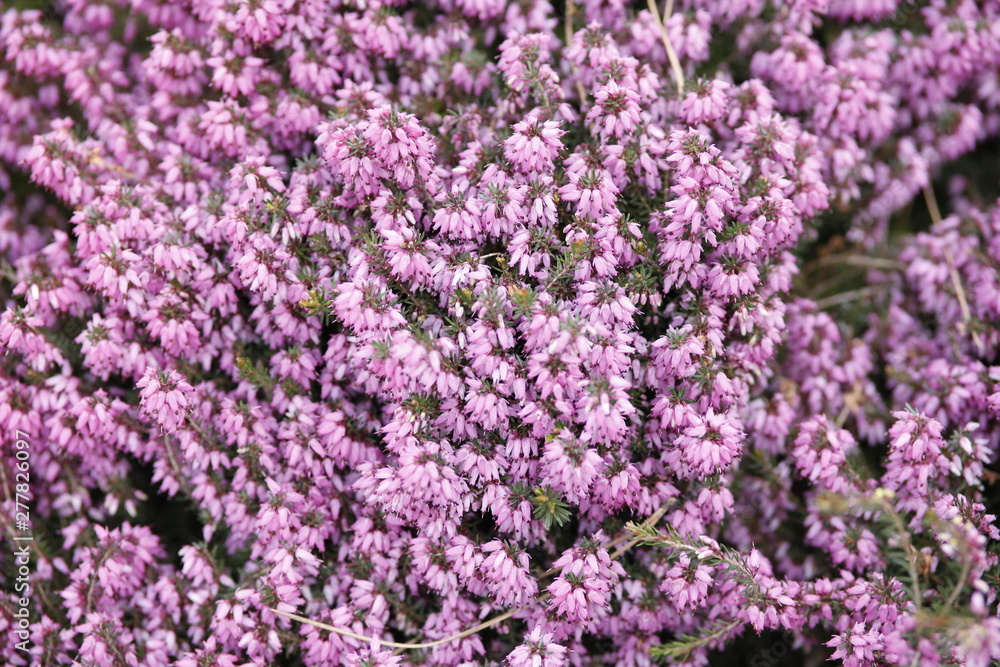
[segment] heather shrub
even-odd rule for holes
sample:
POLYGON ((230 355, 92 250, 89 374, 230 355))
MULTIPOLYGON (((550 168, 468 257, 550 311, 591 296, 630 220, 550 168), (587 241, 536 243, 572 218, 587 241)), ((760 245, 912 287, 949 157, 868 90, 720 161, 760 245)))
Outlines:
POLYGON ((1000 658, 995 471, 1000 435, 1000 213, 994 150, 1000 129, 1000 4, 965 1, 762 0, 730 2, 297 0, 67 2, 6 6, 0 20, 0 397, 3 560, 0 621, 10 665, 201 666, 702 664, 987 665, 1000 658))

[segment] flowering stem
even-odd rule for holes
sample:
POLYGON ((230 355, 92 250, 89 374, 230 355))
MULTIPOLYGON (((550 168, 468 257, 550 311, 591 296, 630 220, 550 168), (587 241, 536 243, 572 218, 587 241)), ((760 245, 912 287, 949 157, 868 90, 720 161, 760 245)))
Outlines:
POLYGON ((12 265, 4 259, 5 260, 0 261, 0 277, 12 282, 17 283, 17 273, 12 265))
POLYGON ((959 578, 955 584, 945 604, 945 609, 949 609, 956 601, 959 595, 964 588, 967 579, 971 569, 971 560, 968 555, 963 553, 963 559, 961 572, 959 578))
POLYGON ((877 499, 891 520, 901 540, 912 584, 912 594, 917 612, 921 612, 922 604, 922 594, 919 582, 919 574, 916 566, 918 555, 909 538, 909 532, 898 514, 884 495, 875 494, 877 499))
POLYGON ((549 278, 547 285, 550 290, 555 285, 572 272, 576 270, 576 262, 583 258, 583 253, 573 250, 571 256, 566 260, 564 265, 558 266, 555 275, 549 278))
MULTIPOLYGON (((189 497, 194 497, 195 489, 189 481, 186 481, 182 468, 175 453, 173 443, 169 435, 164 434, 164 449, 167 453, 168 463, 171 471, 175 475, 180 489, 189 497)), ((188 417, 188 423, 193 421, 188 417)))
POLYGON ((744 623, 738 619, 725 622, 718 623, 707 632, 699 635, 685 635, 673 642, 655 647, 651 650, 651 655, 660 658, 685 658, 698 648, 704 647, 724 637, 744 623))
POLYGON ((164 435, 164 448, 166 451, 168 457, 168 461, 171 469, 177 476, 178 480, 182 479, 182 472, 174 454, 173 449, 169 435, 164 435))

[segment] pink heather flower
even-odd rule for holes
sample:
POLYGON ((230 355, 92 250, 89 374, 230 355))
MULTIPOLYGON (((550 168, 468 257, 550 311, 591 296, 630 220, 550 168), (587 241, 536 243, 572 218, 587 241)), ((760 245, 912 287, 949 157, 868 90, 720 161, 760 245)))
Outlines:
POLYGON ((397 184, 405 190, 413 186, 418 181, 422 187, 431 187, 437 181, 432 168, 432 158, 435 150, 431 139, 425 129, 421 127, 413 115, 397 111, 388 106, 381 106, 368 112, 369 121, 363 135, 374 157, 397 184))
POLYGON ((709 586, 713 583, 712 568, 704 565, 698 560, 693 561, 686 555, 681 555, 671 569, 664 575, 664 579, 659 586, 660 590, 666 593, 679 611, 683 612, 696 609, 703 605, 708 594, 709 586))
POLYGON ((824 520, 818 510, 811 509, 805 523, 807 527, 806 539, 807 543, 826 550, 833 562, 850 570, 856 571, 883 566, 883 555, 876 536, 870 530, 856 525, 856 521, 848 517, 837 516, 824 520))
MULTIPOLYGON (((891 131, 896 111, 892 105, 892 96, 881 90, 879 84, 859 77, 830 72, 819 80, 818 103, 814 110, 818 128, 826 129, 833 136, 856 136, 862 141, 883 141, 891 131)), ((975 122, 972 134, 976 134, 981 124, 975 122)))
POLYGON ((331 93, 336 85, 342 82, 339 71, 328 66, 318 54, 309 52, 296 51, 289 58, 289 72, 290 80, 297 88, 314 90, 321 95, 327 95, 331 93))
POLYGON ((457 0, 458 5, 465 16, 484 20, 493 18, 501 14, 504 9, 504 2, 501 0, 457 0))
POLYGON ((769 116, 774 112, 775 104, 771 91, 758 79, 751 79, 735 87, 730 87, 727 92, 730 99, 725 122, 729 127, 740 128, 752 127, 761 119, 769 116))
POLYGON ((776 96, 777 100, 791 112, 802 111, 810 97, 811 90, 823 72, 826 64, 821 47, 806 34, 790 33, 782 37, 780 46, 773 51, 758 51, 751 60, 751 72, 758 78, 774 81, 781 94, 776 96))
MULTIPOLYGON (((858 0, 831 0, 827 11, 830 16, 842 20, 850 19, 855 21, 870 20, 875 21, 889 17, 899 9, 897 0, 875 0, 871 2, 862 2, 858 0)), ((905 8, 899 11, 906 11, 905 8)))
POLYGON ((193 392, 193 388, 177 371, 163 371, 153 368, 148 368, 135 386, 141 390, 140 407, 146 417, 159 424, 168 432, 176 431, 185 421, 189 404, 188 396, 193 392))
POLYGON ((344 658, 344 665, 347 667, 392 667, 401 663, 403 656, 394 654, 389 648, 383 649, 373 644, 373 646, 361 649, 359 652, 347 654, 344 658))
POLYGON ((892 413, 897 420, 889 432, 889 453, 886 470, 881 483, 898 494, 898 507, 908 511, 916 511, 919 518, 926 511, 927 503, 935 500, 934 483, 941 481, 949 474, 951 466, 943 451, 946 445, 942 435, 942 425, 936 419, 929 419, 915 411, 907 410, 892 413))
POLYGON ((597 133, 603 137, 611 137, 618 139, 635 131, 640 123, 640 95, 630 88, 620 86, 617 81, 611 80, 594 93, 594 103, 587 115, 587 120, 597 128, 597 133))
POLYGON ((604 445, 621 442, 628 430, 627 420, 637 411, 629 399, 628 390, 632 385, 625 379, 617 376, 607 377, 596 376, 584 387, 585 395, 578 399, 577 406, 579 413, 585 417, 580 441, 604 445))
POLYGON ((600 25, 592 20, 588 20, 588 24, 574 35, 571 43, 564 56, 578 66, 583 66, 593 70, 608 64, 619 52, 613 41, 612 36, 600 25))
POLYGON ((551 176, 543 174, 529 179, 525 202, 529 222, 534 225, 540 225, 544 227, 552 227, 556 222, 556 211, 554 182, 551 176))
MULTIPOLYGON (((376 14, 368 13, 356 17, 348 15, 348 20, 352 28, 358 35, 364 49, 385 58, 392 60, 397 58, 410 44, 409 34, 402 16, 381 12, 376 14)), ((363 79, 362 75, 354 78, 363 79)))
POLYGON ((690 377, 697 369, 699 359, 706 351, 705 343, 686 328, 681 330, 674 329, 668 330, 665 336, 661 337, 652 344, 652 357, 654 361, 653 368, 661 379, 690 377))
POLYGON ((472 95, 482 95, 494 81, 493 77, 496 71, 496 66, 492 63, 485 63, 471 55, 457 62, 453 65, 449 80, 460 88, 466 93, 472 95))
POLYGON ((673 234, 679 225, 685 225, 692 234, 698 234, 705 230, 705 237, 711 245, 715 244, 715 233, 722 229, 724 216, 730 212, 734 197, 729 188, 712 184, 704 186, 692 177, 681 177, 673 190, 681 196, 668 203, 668 210, 672 221, 665 231, 673 234))
POLYGON ((235 11, 227 22, 228 29, 247 38, 251 41, 258 44, 270 42, 274 40, 279 36, 284 25, 283 6, 278 0, 261 0, 249 1, 236 3, 235 11))
POLYGON ((270 300, 278 293, 279 283, 285 282, 285 274, 287 263, 292 259, 290 255, 282 249, 278 245, 270 236, 260 233, 254 233, 248 237, 244 252, 240 258, 235 262, 235 266, 239 271, 241 281, 252 291, 259 292, 264 300, 270 300))
POLYGON ((468 537, 459 534, 451 537, 445 551, 445 555, 452 570, 466 588, 475 593, 480 593, 486 591, 486 584, 481 576, 483 563, 485 559, 481 549, 474 544, 468 537))
POLYGON ((598 474, 601 458, 586 442, 578 439, 571 433, 563 431, 546 443, 542 460, 542 480, 544 484, 561 493, 572 503, 577 503, 585 497, 598 474))
MULTIPOLYGON (((679 59, 701 62, 709 58, 709 48, 714 30, 712 24, 713 16, 708 11, 700 10, 692 14, 685 12, 675 12, 664 23, 679 59)), ((715 12, 723 18, 738 16, 741 10, 755 15, 759 10, 759 0, 752 0, 742 3, 723 0, 723 2, 710 4, 706 8, 714 8, 715 12)))
POLYGON ((499 604, 505 607, 517 607, 526 603, 537 595, 537 582, 529 573, 529 559, 527 553, 498 540, 494 540, 483 545, 482 550, 486 555, 479 570, 487 588, 499 604))
POLYGON ((177 667, 197 667, 206 662, 210 661, 219 667, 236 667, 239 663, 238 658, 233 654, 220 651, 215 637, 210 636, 205 640, 204 645, 194 650, 193 652, 185 653, 183 658, 176 662, 177 667))
POLYGON ((737 297, 753 293, 755 285, 759 282, 759 273, 756 265, 750 261, 726 255, 721 258, 719 262, 712 265, 706 277, 706 283, 709 290, 719 298, 737 297))
POLYGON ((373 500, 387 511, 391 512, 423 529, 428 536, 435 537, 453 532, 461 511, 469 504, 466 482, 457 475, 450 465, 451 454, 446 444, 415 441, 407 444, 400 454, 398 467, 385 467, 377 469, 367 464, 363 469, 364 473, 357 483, 358 488, 371 494, 373 500))
POLYGON ((633 507, 637 504, 640 492, 639 485, 640 473, 632 463, 623 465, 617 460, 611 464, 607 465, 592 487, 592 496, 601 504, 609 509, 617 509, 621 507, 633 507))
POLYGON ((564 146, 560 139, 565 133, 560 127, 560 122, 553 120, 541 120, 538 110, 531 113, 523 120, 513 125, 513 134, 504 141, 504 155, 521 173, 529 175, 541 172, 551 172, 555 162, 564 146))
POLYGON ((986 550, 991 540, 995 541, 1000 533, 994 524, 995 516, 986 513, 983 503, 972 502, 961 494, 957 495, 947 494, 933 504, 934 513, 946 524, 936 532, 935 537, 941 544, 941 553, 947 558, 960 558, 969 565, 969 582, 976 586, 974 582, 996 563, 996 558, 986 550))
POLYGON ((512 36, 501 43, 498 67, 505 77, 506 84, 515 92, 522 92, 530 88, 535 89, 541 97, 541 101, 551 103, 559 96, 558 77, 549 64, 551 57, 550 52, 555 46, 556 38, 551 34, 533 33, 528 35, 512 36))
POLYGON ((836 649, 830 659, 834 660, 841 658, 845 667, 864 667, 875 662, 874 652, 883 649, 882 635, 874 630, 867 630, 864 623, 858 622, 848 631, 834 637, 825 644, 836 649))
POLYGON ((324 158, 334 172, 345 184, 345 192, 340 198, 341 202, 348 205, 357 201, 365 199, 377 193, 381 187, 380 179, 386 175, 385 170, 375 159, 372 143, 361 134, 358 128, 350 127, 328 127, 319 136, 318 144, 323 148, 324 158))
POLYGON ((985 667, 1000 657, 1000 619, 992 617, 970 625, 959 634, 956 652, 967 665, 974 665, 978 667, 985 667))
POLYGON ((582 314, 593 322, 611 325, 622 324, 630 327, 633 322, 633 315, 636 311, 636 307, 627 296, 624 289, 616 283, 609 281, 594 282, 588 281, 579 286, 580 293, 576 301, 581 307, 582 314))
POLYGON ((466 381, 468 388, 466 407, 466 412, 470 420, 481 425, 487 429, 493 429, 502 423, 506 424, 511 411, 507 400, 493 388, 492 382, 470 379, 466 381))
POLYGON ((527 190, 526 186, 512 184, 509 176, 494 165, 489 165, 482 175, 483 185, 479 192, 481 218, 486 234, 490 236, 509 236, 514 233, 515 226, 523 221, 525 214, 523 206, 527 190))
POLYGON ((82 149, 69 133, 74 124, 68 118, 52 122, 53 131, 44 135, 35 135, 32 148, 26 151, 24 157, 24 164, 30 167, 33 182, 50 189, 65 200, 75 206, 89 203, 94 197, 94 187, 83 177, 79 163, 84 161, 81 155, 82 149))
POLYGON ((158 561, 165 556, 158 537, 146 526, 134 526, 126 522, 119 528, 108 530, 96 525, 97 545, 82 550, 76 568, 70 575, 71 585, 61 593, 71 622, 76 623, 92 608, 109 609, 119 606, 123 600, 128 600, 140 594, 147 582, 147 578, 167 573, 159 571, 158 561))
POLYGON ((489 510, 494 516, 499 530, 505 533, 512 533, 520 539, 532 533, 532 506, 528 491, 508 491, 508 487, 502 484, 490 484, 483 495, 483 511, 489 510))
POLYGON ((739 454, 742 448, 743 432, 727 413, 716 413, 710 408, 704 415, 694 415, 692 424, 684 429, 682 436, 678 438, 675 452, 671 454, 670 459, 681 464, 681 470, 688 476, 705 476, 718 473, 726 469, 739 454))
POLYGON ((702 81, 697 84, 695 90, 687 94, 681 102, 680 116, 687 125, 711 124, 724 116, 728 110, 728 101, 727 96, 730 86, 727 82, 718 80, 702 81))
POLYGON ((846 453, 856 445, 854 438, 846 430, 834 428, 823 415, 804 421, 799 427, 799 434, 794 443, 792 458, 799 473, 818 486, 834 493, 843 493, 854 486, 854 482, 844 475, 848 473, 846 453))
POLYGON ((435 590, 443 592, 457 588, 458 582, 457 575, 448 568, 445 552, 445 547, 425 537, 416 537, 411 540, 408 548, 421 581, 435 590))
MULTIPOLYGON (((640 1, 217 0, 192 2, 74 0, 27 11, 7 2, 0 18, 0 427, 19 442, 2 461, 19 496, 30 495, 33 530, 58 529, 31 561, 29 652, 12 651, 8 662, 166 667, 267 665, 296 654, 307 667, 401 663, 380 641, 451 638, 506 608, 506 624, 432 647, 414 659, 437 665, 646 665, 657 644, 687 635, 708 636, 684 660, 699 665, 732 647, 743 627, 788 630, 783 641, 797 658, 817 637, 844 664, 986 664, 1000 654, 992 574, 997 564, 988 468, 1000 436, 1000 365, 1000 210, 988 181, 957 175, 936 184, 942 217, 917 235, 888 225, 938 174, 989 161, 987 139, 1000 135, 1000 6, 993 1, 687 0, 660 21, 640 1), (949 624, 923 625, 898 568, 899 531, 856 503, 892 497, 918 551, 923 602, 949 624), (670 506, 663 520, 687 546, 631 545, 621 567, 603 546, 629 537, 622 526, 670 506), (125 523, 171 507, 169 497, 190 505, 198 520, 170 522, 168 554, 161 522, 125 523), (299 612, 368 640, 292 622, 269 609, 299 612), (794 275, 823 293, 819 303, 790 299, 794 275), (841 303, 845 264, 868 298, 841 303), (677 94, 664 29, 686 75, 687 90, 677 94), (549 494, 568 511, 568 522, 539 512, 549 494), (824 213, 834 203, 843 228, 830 241, 824 213), (740 464, 744 437, 754 449, 752 465, 740 464), (859 446, 872 466, 847 465, 859 446)), ((19 523, 13 498, 3 496, 0 525, 19 523)), ((2 613, 2 630, 23 633, 2 613)))
POLYGON ((240 58, 232 50, 228 50, 225 54, 208 58, 205 64, 214 69, 211 82, 215 88, 230 96, 248 95, 255 89, 255 85, 261 81, 261 70, 264 63, 263 59, 251 56, 240 58))
POLYGON ((159 338, 164 350, 173 356, 182 357, 200 348, 201 338, 197 325, 207 320, 209 316, 197 311, 191 311, 188 306, 181 301, 179 296, 162 293, 149 304, 149 310, 140 318, 147 323, 147 329, 150 335, 159 338))
POLYGON ((378 192, 378 196, 371 202, 372 216, 375 222, 375 228, 380 232, 385 230, 400 231, 413 227, 416 221, 416 217, 423 207, 418 198, 411 193, 383 189, 378 192))
POLYGON ((460 190, 454 185, 450 193, 441 192, 437 195, 437 199, 442 205, 434 211, 433 221, 435 229, 447 236, 460 239, 474 239, 479 238, 482 232, 481 214, 477 200, 466 192, 460 190))
POLYGON ((524 637, 524 642, 516 648, 507 656, 506 665, 510 667, 564 667, 567 652, 566 648, 552 641, 553 635, 549 633, 543 633, 540 627, 536 626, 531 632, 524 637))
POLYGON ((267 165, 262 157, 249 157, 243 162, 234 166, 230 173, 230 187, 241 192, 238 206, 250 201, 258 205, 262 202, 272 200, 275 195, 285 191, 285 185, 280 173, 273 166, 267 165))
POLYGON ((550 608, 562 618, 575 623, 583 623, 590 618, 592 613, 591 608, 603 608, 607 603, 607 597, 601 589, 585 577, 575 573, 563 571, 559 576, 547 589, 551 595, 550 608))
POLYGON ((292 349, 280 352, 272 358, 271 363, 277 376, 283 379, 289 379, 301 385, 306 386, 314 379, 318 361, 318 353, 314 351, 304 351, 300 348, 292 348, 292 349))
POLYGON ((607 550, 600 545, 604 535, 599 533, 592 538, 587 539, 580 547, 568 550, 553 564, 553 568, 562 568, 558 577, 547 589, 551 596, 548 607, 561 617, 574 622, 585 622, 604 612, 610 603, 610 593, 625 572, 621 565, 611 560, 607 550))
POLYGON ((205 133, 205 141, 212 150, 218 150, 230 157, 238 157, 246 148, 248 139, 245 121, 246 110, 234 102, 217 102, 211 101, 207 103, 208 109, 201 117, 198 128, 205 133))
POLYGON ((388 261, 392 274, 401 280, 418 284, 424 284, 430 278, 431 268, 426 256, 425 244, 418 240, 414 232, 410 229, 402 229, 398 232, 388 229, 382 229, 381 233, 386 242, 381 246, 386 251, 388 261))
POLYGON ((601 169, 583 173, 573 172, 568 173, 569 183, 558 190, 563 200, 576 203, 576 211, 581 216, 597 220, 615 210, 617 195, 620 193, 608 171, 601 169))
POLYGON ((379 281, 365 281, 358 279, 354 281, 341 284, 337 288, 338 293, 334 300, 335 311, 344 323, 360 331, 369 330, 391 329, 405 324, 406 322, 395 303, 387 288, 379 281))
POLYGON ((62 354, 55 348, 48 343, 39 331, 45 322, 40 318, 28 315, 21 311, 7 310, 0 317, 0 340, 8 351, 18 351, 31 361, 31 367, 38 371, 44 371, 53 361, 61 364, 65 363, 62 354))
POLYGON ((74 425, 79 433, 91 436, 101 436, 101 428, 112 422, 127 410, 127 405, 118 399, 111 399, 104 390, 98 390, 94 395, 77 403, 72 410, 73 414, 78 415, 74 425))
POLYGON ((113 247, 108 251, 92 257, 87 262, 86 267, 90 272, 87 284, 97 289, 108 299, 123 300, 128 296, 137 300, 141 298, 132 294, 141 286, 142 282, 137 266, 140 261, 140 257, 130 250, 113 247))
POLYGON ((87 615, 86 621, 73 629, 84 637, 78 656, 84 663, 102 667, 112 667, 118 661, 122 664, 138 664, 132 633, 126 630, 120 620, 115 618, 109 612, 95 612, 87 615))

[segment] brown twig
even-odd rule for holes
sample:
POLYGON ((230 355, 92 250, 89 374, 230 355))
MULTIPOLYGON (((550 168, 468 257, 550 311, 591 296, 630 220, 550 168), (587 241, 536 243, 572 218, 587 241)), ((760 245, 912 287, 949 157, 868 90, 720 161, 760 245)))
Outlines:
POLYGON ((411 650, 416 649, 430 648, 472 635, 499 623, 513 616, 524 608, 511 610, 452 636, 431 642, 415 643, 400 643, 362 635, 354 632, 309 619, 298 615, 277 610, 272 608, 271 611, 281 616, 304 623, 332 632, 367 642, 373 642, 386 647, 411 650))
MULTIPOLYGON (((574 0, 566 0, 564 23, 564 37, 567 49, 571 45, 573 32, 573 18, 576 13, 576 5, 574 0)), ((580 78, 577 64, 571 61, 571 67, 576 83, 577 91, 580 99, 581 109, 587 97, 587 93, 580 78)))
MULTIPOLYGON (((665 513, 670 503, 665 503, 642 524, 642 528, 652 528, 656 525, 665 513)), ((626 544, 618 549, 611 555, 611 559, 615 560, 627 551, 636 545, 641 540, 634 538, 626 544)))
POLYGON ((880 270, 899 271, 904 270, 907 265, 903 262, 895 259, 878 257, 869 257, 861 255, 840 253, 820 258, 811 262, 804 268, 804 272, 811 272, 816 269, 831 265, 842 264, 880 270))
MULTIPOLYGON (((429 648, 452 642, 477 633, 496 625, 510 618, 523 611, 527 610, 531 606, 527 605, 516 609, 510 610, 451 636, 430 642, 414 642, 404 643, 389 641, 363 635, 327 624, 315 621, 302 616, 269 608, 274 613, 287 618, 314 626, 334 633, 400 650, 411 650, 429 648)), ((669 506, 669 502, 663 505, 641 525, 648 528, 655 526, 665 513, 669 506)), ((611 559, 615 560, 638 543, 638 539, 632 539, 625 545, 617 550, 611 555, 611 559)), ((610 542, 603 547, 606 549, 627 539, 627 535, 610 542)), ((543 593, 533 602, 537 603, 543 601, 548 597, 548 593, 543 593)), ((544 577, 558 572, 563 568, 559 568, 545 573, 544 577)))
POLYGON ((844 292, 822 299, 815 301, 816 308, 822 310, 832 306, 839 305, 858 299, 866 298, 877 294, 886 288, 882 285, 875 285, 844 292))
MULTIPOLYGON (((647 5, 655 20, 660 29, 661 37, 667 52, 668 59, 672 68, 677 87, 677 91, 679 95, 683 95, 685 84, 683 71, 678 57, 672 45, 665 23, 670 17, 670 13, 665 13, 662 19, 655 0, 647 0, 647 5)), ((672 11, 672 6, 669 1, 665 9, 672 11)))

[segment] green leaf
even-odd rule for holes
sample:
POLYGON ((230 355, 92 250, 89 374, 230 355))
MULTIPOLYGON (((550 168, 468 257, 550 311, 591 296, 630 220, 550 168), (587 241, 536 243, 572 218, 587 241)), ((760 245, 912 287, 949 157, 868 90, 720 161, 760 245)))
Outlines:
POLYGON ((546 486, 534 489, 534 495, 531 501, 534 507, 533 514, 534 518, 543 522, 547 530, 554 526, 559 527, 568 522, 571 517, 571 513, 568 506, 564 501, 561 495, 546 486))

